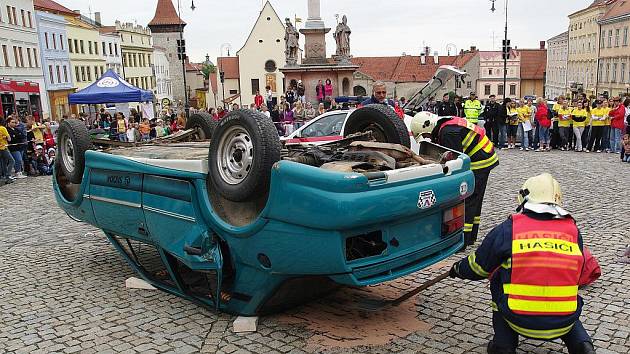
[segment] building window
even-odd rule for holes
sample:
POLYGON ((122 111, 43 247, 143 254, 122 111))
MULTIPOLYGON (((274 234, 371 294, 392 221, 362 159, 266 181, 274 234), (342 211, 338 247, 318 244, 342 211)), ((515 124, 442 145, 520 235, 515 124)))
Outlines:
POLYGON ((260 90, 259 83, 259 79, 251 79, 252 93, 252 95, 255 95, 260 90))
POLYGON ((514 84, 511 84, 510 87, 510 95, 515 96, 516 94, 516 87, 518 87, 514 84))
POLYGON ((472 87, 472 82, 470 81, 469 80, 466 84, 467 89, 471 89, 472 87))
POLYGON ((84 66, 81 66, 81 81, 85 82, 86 81, 85 68, 84 66))
POLYGON ((33 67, 31 57, 31 49, 29 48, 27 48, 27 57, 29 65, 29 67, 33 67))
POLYGON ((23 56, 23 52, 22 47, 18 47, 18 51, 20 62, 20 67, 25 67, 24 62, 23 56))
POLYGON ((504 88, 503 84, 499 84, 498 87, 498 95, 504 95, 504 88))
POLYGON ((33 55, 34 59, 35 67, 39 67, 39 65, 37 53, 37 49, 33 48, 33 55))
POLYGON ((95 81, 98 77, 99 73, 99 68, 98 66, 94 66, 94 71, 95 81))
POLYGON ((30 11, 28 11, 27 14, 29 25, 30 28, 33 28, 32 21, 32 16, 30 11))
POLYGON ((10 6, 6 6, 7 11, 7 15, 9 24, 12 24, 11 12, 11 8, 10 6))
POLYGON ((612 29, 608 31, 608 48, 611 48, 612 46, 612 33, 613 33, 612 29))
POLYGON ((493 70, 491 67, 488 71, 488 75, 492 76, 493 74, 493 70))
POLYGON ((80 54, 80 49, 78 43, 79 43, 77 39, 74 39, 74 52, 78 54, 79 52, 80 54))
POLYGON ((88 41, 88 50, 89 54, 93 54, 92 43, 91 41, 88 41))
POLYGON ((85 54, 84 47, 84 41, 82 40, 79 41, 80 46, 80 50, 81 54, 85 54))
POLYGON ((52 65, 50 65, 48 66, 49 72, 49 79, 51 83, 51 84, 55 84, 54 83, 53 68, 52 65))
POLYGON ((22 8, 22 10, 20 10, 21 14, 22 24, 23 27, 27 27, 25 17, 25 12, 22 8))
POLYGON ((98 42, 95 41, 94 44, 94 50, 96 55, 99 55, 99 49, 98 42))
POLYGON ((15 7, 11 7, 12 11, 13 19, 13 24, 16 25, 18 24, 17 20, 16 9, 15 7))
POLYGON ((61 81, 61 75, 60 66, 58 65, 56 66, 57 82, 60 83, 61 81))
POLYGON ((92 81, 91 70, 92 69, 88 66, 86 67, 87 81, 92 81))
POLYGON ((56 39, 56 35, 54 32, 52 35, 53 49, 57 50, 55 49, 57 49, 56 39))
POLYGON ((115 56, 118 56, 118 48, 117 43, 114 43, 115 56))
MULTIPOLYGON (((113 54, 112 47, 112 43, 110 43, 112 42, 108 43, 109 51, 109 55, 112 56, 113 54)), ((105 44, 104 42, 103 52, 105 55, 105 44)))
POLYGON ((235 95, 238 94, 238 90, 234 89, 230 89, 232 90, 229 90, 229 94, 231 95, 235 95))
POLYGON ((68 39, 68 47, 69 53, 73 53, 73 50, 72 39, 68 39))
POLYGON ((609 78, 610 76, 610 64, 608 63, 607 62, 606 67, 605 82, 610 82, 609 78))
POLYGON ((9 66, 9 60, 7 47, 6 45, 2 45, 3 58, 4 60, 4 65, 8 67, 9 66))
POLYGON ((620 83, 625 83, 625 77, 626 67, 626 63, 621 63, 620 81, 620 83))
POLYGON ((75 67, 75 70, 76 82, 80 82, 81 81, 80 78, 80 74, 78 68, 75 67))
POLYGON ((61 50, 64 50, 64 42, 63 35, 60 34, 59 37, 60 44, 61 50))
POLYGON ((44 36, 46 49, 49 49, 48 34, 46 31, 44 34, 44 36))
POLYGON ((67 68, 64 64, 63 68, 64 80, 65 83, 68 83, 68 75, 67 68))
POLYGON ((615 47, 619 47, 620 43, 620 29, 616 29, 615 32, 615 47))
POLYGON ((614 63, 612 67, 612 82, 615 83, 617 82, 617 72, 618 64, 616 63, 614 63))
POLYGON ((627 46, 628 44, 628 27, 625 27, 624 29, 623 46, 627 46))
POLYGON ((484 95, 489 96, 491 93, 491 85, 485 85, 484 88, 484 95))

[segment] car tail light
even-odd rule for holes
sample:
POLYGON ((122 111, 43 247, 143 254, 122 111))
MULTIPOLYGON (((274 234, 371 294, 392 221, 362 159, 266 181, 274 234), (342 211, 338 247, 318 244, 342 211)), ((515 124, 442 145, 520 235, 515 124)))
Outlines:
POLYGON ((465 205, 466 204, 462 203, 452 208, 450 208, 444 211, 443 215, 442 232, 442 236, 450 235, 464 227, 465 209, 465 205))

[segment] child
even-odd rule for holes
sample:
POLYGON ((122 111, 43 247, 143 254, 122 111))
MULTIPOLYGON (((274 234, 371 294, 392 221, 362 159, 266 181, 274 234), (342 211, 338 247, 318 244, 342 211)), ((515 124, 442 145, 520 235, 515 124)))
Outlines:
POLYGON ((55 160, 56 152, 54 148, 50 148, 47 150, 47 154, 46 159, 49 169, 49 172, 52 173, 55 160))
POLYGON ((630 162, 630 134, 624 134, 622 142, 624 155, 621 159, 625 162, 630 162))
POLYGON ((144 141, 149 141, 150 139, 150 135, 151 129, 149 121, 146 117, 139 126, 139 130, 141 134, 141 140, 144 141))
POLYGON ((43 153, 43 149, 42 145, 36 145, 35 152, 32 158, 31 162, 32 170, 33 172, 37 171, 41 176, 48 175, 52 174, 50 170, 49 171, 49 166, 43 153))

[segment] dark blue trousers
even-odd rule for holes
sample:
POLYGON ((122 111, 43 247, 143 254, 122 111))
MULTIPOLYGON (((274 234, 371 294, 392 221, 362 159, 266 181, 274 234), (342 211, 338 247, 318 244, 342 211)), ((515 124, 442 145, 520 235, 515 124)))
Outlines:
MULTIPOLYGON (((508 324, 500 313, 495 311, 492 318, 494 333, 493 342, 494 340, 495 347, 500 348, 508 352, 515 352, 518 345, 519 335, 508 324)), ((569 333, 559 338, 566 344, 569 353, 575 353, 578 345, 584 342, 591 342, 591 338, 587 333, 580 321, 577 320, 569 333)))

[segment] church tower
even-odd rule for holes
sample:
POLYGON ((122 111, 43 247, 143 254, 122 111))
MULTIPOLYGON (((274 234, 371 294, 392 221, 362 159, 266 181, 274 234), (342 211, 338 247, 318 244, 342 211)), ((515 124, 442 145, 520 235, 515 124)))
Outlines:
POLYGON ((178 57, 177 49, 180 38, 180 31, 183 32, 186 23, 180 19, 173 5, 172 0, 158 0, 157 7, 153 18, 148 25, 152 33, 153 43, 154 46, 164 48, 169 64, 169 72, 172 84, 172 94, 175 102, 185 104, 185 91, 183 73, 181 60, 178 57))

